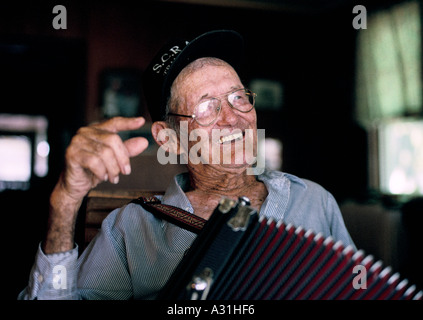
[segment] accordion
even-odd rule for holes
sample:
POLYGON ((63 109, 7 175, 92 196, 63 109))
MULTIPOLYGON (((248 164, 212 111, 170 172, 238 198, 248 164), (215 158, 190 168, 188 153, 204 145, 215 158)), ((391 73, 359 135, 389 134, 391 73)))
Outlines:
POLYGON ((326 237, 280 221, 276 221, 258 215, 257 211, 249 206, 249 200, 241 196, 238 201, 223 198, 158 296, 161 300, 332 300, 336 299, 347 300, 376 299, 385 300, 413 299, 423 300, 423 291, 418 291, 415 285, 410 285, 407 279, 401 279, 399 274, 393 272, 391 267, 384 267, 382 261, 374 261, 373 256, 367 255, 361 250, 356 251, 350 246, 345 246, 340 242, 336 242, 330 237, 326 237))

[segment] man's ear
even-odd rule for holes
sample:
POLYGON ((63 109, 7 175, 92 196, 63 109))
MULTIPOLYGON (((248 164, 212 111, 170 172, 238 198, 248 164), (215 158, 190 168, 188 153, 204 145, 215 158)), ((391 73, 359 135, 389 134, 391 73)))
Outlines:
POLYGON ((167 152, 175 154, 179 154, 179 139, 175 130, 171 129, 166 122, 162 121, 157 121, 152 124, 151 131, 152 135, 157 144, 167 152))

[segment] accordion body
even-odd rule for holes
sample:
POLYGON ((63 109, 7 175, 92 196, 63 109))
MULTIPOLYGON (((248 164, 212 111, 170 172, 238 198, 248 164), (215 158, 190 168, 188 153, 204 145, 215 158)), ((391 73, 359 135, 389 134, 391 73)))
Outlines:
POLYGON ((261 216, 249 206, 249 199, 241 197, 238 201, 223 198, 211 217, 193 243, 159 295, 157 299, 170 300, 327 300, 351 300, 372 299, 389 300, 410 299, 423 300, 423 293, 411 285, 390 267, 384 267, 382 261, 374 261, 373 256, 367 255, 361 250, 356 251, 350 246, 345 246, 340 242, 336 242, 330 237, 326 238, 312 231, 261 216))

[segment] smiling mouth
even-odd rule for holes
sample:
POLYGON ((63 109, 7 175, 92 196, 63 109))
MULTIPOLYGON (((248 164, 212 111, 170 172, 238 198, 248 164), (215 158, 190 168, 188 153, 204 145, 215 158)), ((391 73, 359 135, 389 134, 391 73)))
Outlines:
POLYGON ((232 134, 222 137, 218 140, 220 144, 231 143, 232 141, 241 140, 243 137, 242 131, 237 133, 232 134))

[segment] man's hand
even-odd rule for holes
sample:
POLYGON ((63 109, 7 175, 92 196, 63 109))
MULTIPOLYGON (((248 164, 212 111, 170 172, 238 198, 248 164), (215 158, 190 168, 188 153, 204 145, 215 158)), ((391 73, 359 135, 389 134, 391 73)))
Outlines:
POLYGON ((106 121, 81 128, 73 138, 66 152, 66 167, 62 177, 63 186, 69 196, 76 200, 81 199, 93 188, 103 181, 109 181, 113 183, 118 183, 119 179, 119 174, 129 175, 131 173, 130 158, 138 155, 144 151, 148 145, 147 139, 140 137, 132 138, 123 142, 117 133, 121 131, 134 130, 140 128, 145 122, 144 118, 127 118, 117 117, 106 121))
POLYGON ((74 244, 74 230, 78 211, 83 199, 87 193, 101 182, 107 180, 113 183, 118 183, 120 173, 127 175, 131 173, 130 158, 139 155, 148 147, 148 140, 140 136, 122 141, 117 132, 138 129, 145 123, 145 119, 141 117, 135 118, 126 118, 118 117, 106 121, 81 128, 73 138, 65 153, 66 165, 50 197, 50 211, 47 234, 43 246, 44 253, 62 252, 72 249, 74 244))

